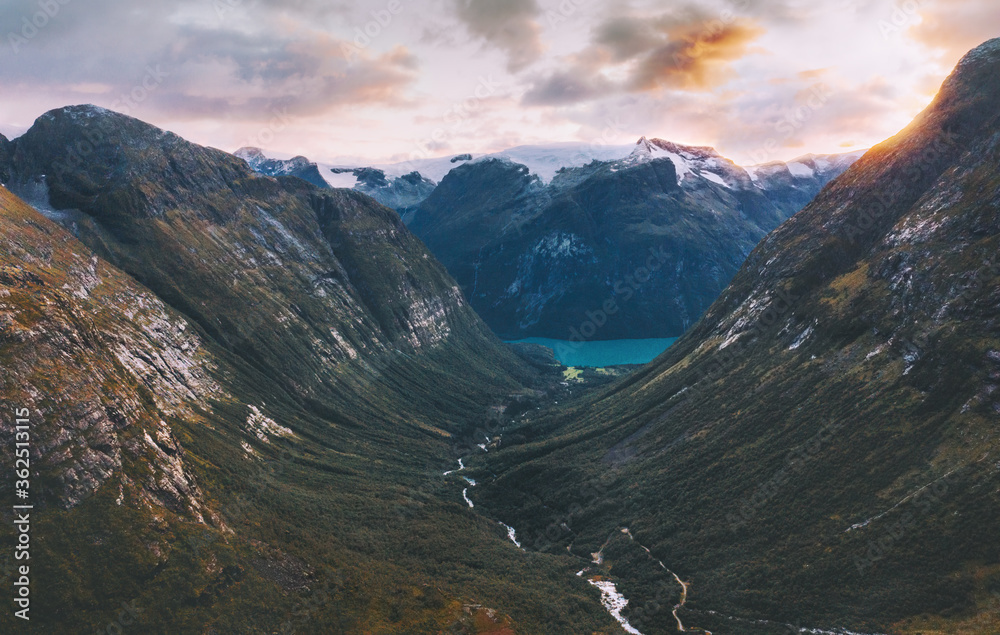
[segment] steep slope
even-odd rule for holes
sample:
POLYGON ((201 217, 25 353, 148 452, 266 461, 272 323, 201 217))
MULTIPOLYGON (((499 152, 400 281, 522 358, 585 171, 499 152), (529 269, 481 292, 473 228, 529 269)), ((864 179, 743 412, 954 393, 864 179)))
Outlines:
POLYGON ((497 333, 508 339, 536 336, 575 340, 678 336, 694 323, 722 290, 760 239, 808 201, 819 189, 851 163, 851 157, 806 159, 792 177, 788 165, 770 166, 754 177, 710 148, 696 148, 642 138, 627 158, 558 171, 548 185, 523 165, 502 159, 481 159, 452 170, 414 214, 410 227, 455 276, 474 308, 497 333))
MULTIPOLYGON (((489 417, 522 392, 531 372, 504 349, 464 302, 450 277, 391 211, 358 193, 317 189, 299 179, 259 177, 234 156, 195 145, 136 120, 87 105, 49 112, 13 144, 10 188, 26 195, 45 217, 0 187, 0 389, 3 402, 29 410, 32 430, 32 621, 36 632, 73 632, 133 624, 144 632, 435 632, 440 630, 590 632, 614 624, 601 608, 597 591, 572 576, 565 558, 528 558, 508 541, 502 526, 468 508, 455 478, 441 475, 480 443, 489 417)), ((14 524, 8 508, 0 536, 12 542, 14 524)), ((14 481, 0 482, 0 494, 12 501, 14 481)), ((12 422, 5 418, 1 438, 13 444, 12 422)), ((7 611, 0 621, 10 631, 16 619, 7 611)), ((1 573, 9 580, 14 571, 8 558, 1 573)), ((13 472, 13 456, 3 456, 4 470, 13 472)))
MULTIPOLYGON (((169 417, 199 418, 192 407, 225 394, 211 374, 217 365, 195 328, 128 277, 103 262, 4 189, 0 188, 3 264, 0 273, 3 330, 2 387, 4 402, 30 408, 30 417, 38 422, 32 442, 46 449, 40 465, 55 478, 43 487, 53 504, 71 508, 93 494, 125 463, 143 463, 149 474, 129 491, 185 517, 221 526, 220 520, 203 507, 199 490, 181 460, 183 452, 162 419, 169 417), (57 417, 62 425, 47 425, 57 417)), ((2 428, 3 440, 14 446, 13 426, 2 428)))
POLYGON ((321 188, 330 187, 319 171, 317 164, 310 162, 306 157, 298 156, 288 160, 271 159, 265 156, 261 149, 253 147, 244 147, 233 153, 239 158, 244 159, 255 172, 269 176, 294 176, 321 188))
POLYGON ((689 583, 680 615, 684 622, 719 633, 779 633, 802 627, 897 633, 994 633, 1000 624, 1000 454, 996 389, 1000 376, 1000 261, 1000 39, 968 53, 930 107, 899 135, 874 148, 799 213, 765 239, 701 321, 659 360, 600 395, 506 432, 507 448, 490 455, 480 504, 510 519, 522 536, 548 536, 538 547, 555 552, 568 548, 583 557, 605 545, 603 570, 632 602, 624 614, 645 634, 675 632, 670 610, 682 595, 668 568, 689 583), (545 533, 553 517, 581 499, 578 489, 599 476, 603 490, 572 511, 566 530, 545 533))
POLYGON ((0 134, 0 183, 3 183, 9 180, 10 162, 11 158, 10 155, 10 141, 0 134))
POLYGON ((470 310, 444 270, 404 228, 395 214, 357 193, 317 190, 296 179, 259 178, 234 156, 192 144, 133 119, 89 107, 73 107, 45 114, 15 145, 15 174, 10 186, 65 223, 97 253, 136 278, 204 328, 219 343, 281 376, 285 387, 306 398, 326 389, 331 395, 343 392, 343 370, 375 358, 393 360, 422 349, 432 358, 437 344, 453 341, 468 355, 484 355, 500 368, 514 364, 470 310), (72 144, 77 137, 88 140, 90 152, 82 158, 72 144))

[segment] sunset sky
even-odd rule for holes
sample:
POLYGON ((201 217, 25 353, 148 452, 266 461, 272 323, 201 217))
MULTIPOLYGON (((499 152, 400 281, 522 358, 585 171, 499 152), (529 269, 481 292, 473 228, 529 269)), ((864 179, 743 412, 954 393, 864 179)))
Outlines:
POLYGON ((244 144, 326 161, 363 159, 378 162, 470 152, 477 153, 540 142, 631 143, 642 135, 715 148, 742 164, 868 147, 895 133, 931 100, 944 77, 967 50, 1000 34, 1000 13, 994 0, 710 0, 699 2, 564 0, 168 0, 148 4, 126 0, 5 0, 0 6, 4 40, 0 52, 0 133, 16 137, 46 110, 70 104, 92 103, 125 112, 197 142, 231 151, 244 144))

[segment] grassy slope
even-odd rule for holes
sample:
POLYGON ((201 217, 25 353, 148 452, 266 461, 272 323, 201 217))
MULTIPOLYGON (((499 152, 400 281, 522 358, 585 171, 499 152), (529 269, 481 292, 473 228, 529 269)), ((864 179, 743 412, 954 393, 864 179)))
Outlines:
MULTIPOLYGON (((658 558, 693 583, 685 620, 717 632, 784 632, 784 626, 756 626, 719 619, 703 610, 805 625, 917 632, 926 627, 987 632, 996 619, 998 503, 996 400, 989 395, 1000 374, 1000 334, 997 329, 1000 192, 996 68, 1000 65, 995 44, 979 60, 963 65, 924 115, 897 137, 874 149, 803 211, 765 240, 705 318, 659 360, 604 393, 534 420, 518 431, 529 441, 490 457, 489 469, 499 475, 484 491, 487 506, 509 515, 526 536, 545 530, 558 510, 579 498, 579 484, 599 479, 604 494, 590 498, 548 550, 557 551, 569 544, 580 555, 596 550, 616 527, 625 526, 658 558), (845 532, 852 525, 874 517, 901 501, 901 505, 864 528, 845 532)), ((609 567, 635 608, 648 608, 664 576, 637 551, 625 547, 609 567)), ((643 623, 643 633, 674 632, 672 616, 661 608, 643 623)))
MULTIPOLYGON (((185 414, 169 415, 115 360, 107 346, 113 334, 137 328, 122 317, 138 293, 152 294, 101 260, 102 282, 86 302, 60 290, 59 277, 75 261, 90 262, 90 250, 3 190, 5 265, 56 279, 23 298, 22 311, 33 316, 50 302, 65 303, 76 320, 62 315, 38 316, 41 329, 74 333, 88 327, 96 333, 78 345, 93 374, 108 373, 110 378, 94 388, 96 400, 135 399, 143 407, 126 417, 124 436, 137 436, 163 418, 185 453, 184 464, 200 485, 202 503, 222 520, 215 527, 194 522, 188 513, 143 504, 140 480, 149 465, 140 457, 127 459, 93 496, 69 510, 58 510, 57 467, 43 467, 38 478, 48 507, 37 514, 33 627, 42 632, 76 632, 103 627, 117 617, 120 603, 134 601, 142 610, 140 628, 145 632, 274 632, 290 620, 299 632, 434 632, 463 622, 461 602, 480 603, 509 615, 518 632, 575 632, 602 629, 610 623, 593 590, 574 577, 560 558, 524 555, 507 542, 501 527, 472 513, 461 500, 458 483, 440 477, 489 407, 517 391, 526 373, 466 308, 450 304, 452 334, 441 343, 416 346, 403 340, 406 315, 379 313, 386 305, 405 312, 407 303, 384 298, 389 283, 404 293, 421 283, 439 291, 449 278, 405 231, 388 221, 392 214, 351 193, 331 193, 314 207, 310 188, 236 173, 249 190, 259 186, 291 212, 312 212, 313 227, 297 231, 310 216, 282 217, 298 236, 325 236, 353 284, 337 298, 360 313, 316 317, 322 306, 289 279, 315 265, 249 268, 249 281, 231 286, 233 244, 241 239, 251 246, 252 228, 274 242, 248 205, 239 206, 220 187, 215 202, 188 198, 188 210, 129 216, 138 192, 152 202, 180 195, 158 179, 125 181, 125 187, 95 189, 105 199, 85 206, 94 216, 76 218, 78 235, 175 306, 162 309, 199 335, 221 395, 193 400, 185 414), (302 333, 332 322, 353 335, 352 344, 382 347, 353 361, 322 359, 302 333), (263 443, 246 432, 247 404, 255 404, 297 436, 263 443), (280 299, 314 315, 281 330, 266 304, 280 299), (349 252, 385 260, 365 272, 349 252), (25 263, 16 252, 25 246, 44 255, 38 263, 25 263), (84 327, 96 310, 95 303, 113 322, 84 327), (408 289, 391 282, 394 271, 412 276, 408 289), (127 504, 115 504, 121 483, 127 504), (247 441, 260 458, 248 455, 242 444, 247 441), (52 255, 53 244, 71 253, 52 255), (390 249, 378 240, 397 241, 390 249)), ((38 424, 42 436, 68 426, 74 414, 64 405, 80 398, 89 373, 83 366, 76 383, 54 381, 39 386, 43 399, 64 400, 37 405, 46 414, 38 424)), ((28 360, 15 374, 5 365, 4 384, 16 402, 30 373, 67 372, 61 365, 46 371, 44 356, 4 341, 3 354, 28 360)), ((475 614, 484 633, 492 621, 475 614)), ((140 160, 130 170, 148 169, 140 160)))

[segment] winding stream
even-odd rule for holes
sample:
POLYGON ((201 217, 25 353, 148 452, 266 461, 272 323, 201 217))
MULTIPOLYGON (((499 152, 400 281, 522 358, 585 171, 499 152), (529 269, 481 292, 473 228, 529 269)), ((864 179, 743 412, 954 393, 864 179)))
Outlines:
MULTIPOLYGON (((617 588, 614 582, 604 579, 597 574, 587 577, 587 582, 601 592, 601 604, 629 635, 643 635, 621 612, 628 606, 629 601, 617 588)), ((664 563, 653 556, 650 549, 638 542, 627 527, 617 529, 647 553, 647 556, 665 571, 670 574, 681 588, 680 601, 672 608, 672 615, 677 625, 678 633, 699 633, 703 635, 712 635, 712 632, 702 628, 685 626, 678 613, 687 603, 690 583, 683 581, 678 574, 668 568, 664 563)), ((731 621, 762 625, 785 626, 793 632, 821 635, 881 635, 854 632, 846 629, 828 630, 804 627, 761 619, 748 619, 726 615, 706 609, 705 613, 731 621)), ((468 495, 469 489, 478 485, 474 479, 461 475, 460 478, 469 486, 462 489, 462 497, 471 509, 475 506, 468 495)), ((522 551, 526 551, 516 537, 516 529, 500 521, 496 521, 507 531, 507 538, 522 551)), ((597 552, 590 554, 594 565, 601 565, 604 560, 603 551, 614 535, 613 531, 597 552)), ((466 470, 463 459, 458 459, 458 469, 443 472, 444 477, 466 470)), ((575 574, 579 577, 583 577, 590 571, 590 567, 586 567, 575 574)))
POLYGON ((611 615, 622 627, 627 632, 633 635, 643 635, 640 631, 633 627, 624 616, 620 612, 627 606, 629 602, 617 589, 613 582, 605 580, 588 579, 588 583, 596 587, 600 590, 602 604, 611 615))
MULTIPOLYGON (((463 488, 462 493, 463 498, 470 508, 474 508, 474 504, 468 495, 468 490, 472 487, 476 486, 478 482, 471 478, 463 475, 459 477, 467 483, 469 487, 463 488)), ((497 521, 507 532, 508 539, 516 546, 523 551, 526 551, 516 537, 516 530, 512 527, 506 524, 501 521, 497 521)), ((448 476, 465 470, 464 460, 460 458, 458 461, 459 466, 457 470, 451 470, 443 472, 443 476, 448 476)), ((481 446, 483 450, 487 451, 484 445, 481 446)))

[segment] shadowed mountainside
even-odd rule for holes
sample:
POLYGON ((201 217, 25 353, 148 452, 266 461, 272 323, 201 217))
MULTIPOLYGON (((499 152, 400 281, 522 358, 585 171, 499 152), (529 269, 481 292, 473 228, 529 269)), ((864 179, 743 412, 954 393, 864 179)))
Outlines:
POLYGON ((658 360, 603 393, 529 420, 516 431, 519 441, 473 465, 473 474, 485 474, 481 504, 511 521, 526 538, 546 533, 552 519, 574 501, 579 484, 601 477, 605 494, 540 543, 543 551, 576 553, 586 560, 623 526, 637 541, 611 540, 600 572, 613 578, 631 603, 625 613, 646 634, 675 632, 672 615, 655 608, 678 596, 679 587, 653 557, 691 583, 682 619, 717 633, 783 633, 788 626, 900 633, 994 633, 1000 623, 1000 513, 1000 454, 996 387, 1000 379, 1000 260, 1000 40, 993 40, 966 55, 929 108, 900 134, 874 148, 799 213, 763 240, 704 318, 658 360))

